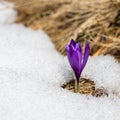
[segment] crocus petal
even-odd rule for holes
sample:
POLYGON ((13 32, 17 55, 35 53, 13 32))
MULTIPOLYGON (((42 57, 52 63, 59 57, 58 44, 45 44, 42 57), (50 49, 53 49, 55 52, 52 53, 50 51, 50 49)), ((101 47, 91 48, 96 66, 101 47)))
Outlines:
POLYGON ((85 66, 88 59, 88 57, 90 52, 90 48, 89 43, 86 43, 86 47, 85 48, 83 60, 82 69, 83 70, 85 66))
POLYGON ((89 54, 90 50, 89 43, 86 44, 84 55, 82 53, 82 48, 80 44, 81 43, 77 43, 72 39, 69 45, 66 45, 66 50, 68 59, 71 66, 75 74, 77 80, 79 80, 80 76, 82 71, 85 66, 88 59, 89 54))
POLYGON ((70 47, 72 44, 75 48, 76 43, 73 38, 72 40, 71 38, 70 47))
POLYGON ((70 46, 66 45, 66 50, 68 59, 71 65, 71 60, 72 58, 71 57, 74 51, 74 47, 72 45, 70 46))
POLYGON ((76 47, 77 51, 79 55, 79 65, 78 63, 79 70, 79 74, 81 74, 82 70, 82 48, 79 42, 78 44, 77 42, 76 47))
MULTIPOLYGON (((69 52, 67 52, 67 55, 69 62, 75 73, 75 75, 78 81, 81 73, 80 69, 81 71, 82 63, 82 53, 81 48, 77 48, 79 49, 73 47, 72 44, 69 48, 69 52)), ((80 47, 80 46, 79 45, 79 47, 80 47)))
MULTIPOLYGON (((79 76, 80 77, 82 70, 81 72, 82 66, 82 51, 78 51, 77 49, 77 53, 79 58, 77 59, 79 59, 78 64, 78 68, 79 68, 78 72, 79 76)), ((78 79, 79 81, 79 78, 78 79)))
POLYGON ((76 43, 75 49, 76 47, 77 51, 78 49, 81 54, 82 52, 82 48, 80 44, 81 43, 76 43))
POLYGON ((80 76, 79 73, 79 52, 75 51, 72 53, 73 54, 69 56, 69 60, 70 64, 74 71, 77 78, 78 80, 80 76))
POLYGON ((67 55, 71 66, 73 69, 75 63, 75 67, 76 65, 76 61, 78 61, 78 55, 75 48, 71 45, 70 47, 69 45, 69 51, 67 51, 67 55))
POLYGON ((70 50, 68 43, 66 46, 66 51, 69 52, 70 50))
POLYGON ((69 46, 70 50, 69 49, 70 53, 71 55, 75 50, 76 52, 76 48, 72 45, 69 46))

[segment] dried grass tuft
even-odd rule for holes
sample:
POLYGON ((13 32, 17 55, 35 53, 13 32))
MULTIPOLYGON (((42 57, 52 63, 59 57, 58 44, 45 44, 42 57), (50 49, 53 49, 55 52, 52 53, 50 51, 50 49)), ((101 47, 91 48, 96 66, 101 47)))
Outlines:
POLYGON ((111 54, 117 57, 118 58, 120 58, 120 1, 118 0, 100 0, 102 1, 94 0, 58 0, 60 1, 54 0, 50 0, 52 1, 46 0, 25 0, 27 1, 21 0, 8 0, 15 3, 15 7, 18 11, 18 15, 17 22, 29 27, 33 29, 41 29, 45 30, 52 39, 52 40, 55 45, 57 50, 61 52, 63 54, 65 54, 65 44, 69 42, 71 38, 73 38, 77 41, 80 41, 84 47, 85 42, 87 41, 91 42, 91 55, 96 56, 102 54, 106 55, 107 54, 111 54))

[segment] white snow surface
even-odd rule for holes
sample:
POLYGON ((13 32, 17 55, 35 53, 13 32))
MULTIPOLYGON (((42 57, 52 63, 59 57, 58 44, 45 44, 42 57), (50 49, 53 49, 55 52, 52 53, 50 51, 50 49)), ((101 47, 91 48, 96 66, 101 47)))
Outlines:
POLYGON ((62 56, 55 50, 53 45, 50 41, 50 38, 42 31, 34 31, 25 27, 21 25, 15 24, 7 24, 12 22, 10 18, 8 22, 8 16, 14 20, 16 12, 11 9, 11 15, 7 13, 2 16, 2 12, 0 10, 0 19, 5 16, 3 23, 1 21, 0 23, 2 26, 0 28, 0 120, 120 120, 120 98, 116 95, 112 94, 112 92, 117 92, 115 93, 120 94, 120 65, 115 61, 113 57, 109 56, 89 57, 88 63, 83 72, 81 77, 87 77, 95 81, 97 87, 103 86, 108 89, 109 93, 109 97, 94 98, 96 97, 72 93, 67 90, 62 89, 60 86, 73 78, 73 73, 68 62, 67 58, 62 56))
POLYGON ((3 25, 11 23, 14 21, 15 21, 16 15, 17 12, 12 8, 14 7, 13 4, 10 3, 3 0, 0 0, 0 26, 3 25))

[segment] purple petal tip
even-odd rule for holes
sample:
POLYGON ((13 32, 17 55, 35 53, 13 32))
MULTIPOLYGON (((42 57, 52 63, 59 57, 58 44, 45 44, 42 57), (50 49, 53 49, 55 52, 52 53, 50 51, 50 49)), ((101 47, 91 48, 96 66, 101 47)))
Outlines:
POLYGON ((76 41, 75 43, 74 39, 71 39, 70 43, 70 47, 71 45, 75 46, 76 45, 76 41))
POLYGON ((69 52, 69 48, 70 50, 68 43, 66 46, 66 51, 69 52))

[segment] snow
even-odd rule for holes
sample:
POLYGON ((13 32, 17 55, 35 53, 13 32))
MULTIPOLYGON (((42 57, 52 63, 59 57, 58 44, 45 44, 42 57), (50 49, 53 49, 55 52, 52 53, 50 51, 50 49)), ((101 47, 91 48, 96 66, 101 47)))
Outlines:
POLYGON ((98 87, 101 86, 103 86, 109 90, 109 92, 115 92, 120 94, 120 63, 119 65, 112 56, 108 56, 109 55, 105 56, 100 56, 92 58, 91 56, 89 59, 89 63, 87 65, 85 70, 84 71, 84 75, 87 74, 85 75, 89 76, 89 78, 93 79, 98 87))
MULTIPOLYGON (((95 97, 89 95, 89 96, 72 93, 67 90, 62 89, 60 85, 73 78, 73 73, 68 62, 66 57, 64 57, 58 53, 55 49, 48 36, 42 30, 34 31, 21 25, 12 23, 13 19, 15 19, 16 12, 11 7, 9 15, 9 9, 5 14, 0 11, 0 21, 3 16, 5 21, 0 22, 1 25, 0 30, 0 119, 3 120, 120 120, 120 98, 116 95, 112 93, 115 92, 120 94, 120 65, 115 61, 113 57, 109 56, 89 57, 88 63, 83 72, 82 77, 87 77, 95 81, 97 87, 103 86, 108 89, 109 93, 108 97, 95 98, 95 97), (11 19, 8 19, 9 16, 11 19)), ((3 6, 7 4, 2 4, 3 6)))
POLYGON ((0 26, 6 24, 12 23, 15 19, 16 15, 16 11, 14 10, 13 9, 14 6, 10 3, 3 1, 5 0, 0 0, 0 26))

